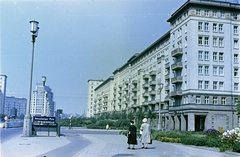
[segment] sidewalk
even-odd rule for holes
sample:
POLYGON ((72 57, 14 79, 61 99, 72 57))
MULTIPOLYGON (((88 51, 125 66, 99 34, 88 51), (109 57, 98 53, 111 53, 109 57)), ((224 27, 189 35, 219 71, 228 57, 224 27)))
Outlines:
MULTIPOLYGON (((74 157, 137 157, 235 157, 240 156, 240 153, 226 152, 219 152, 219 149, 215 148, 200 147, 192 146, 186 146, 181 144, 165 143, 157 141, 153 141, 153 144, 149 145, 147 149, 142 149, 140 144, 137 145, 135 150, 127 149, 128 146, 126 142, 127 140, 125 136, 123 135, 110 134, 111 130, 108 134, 76 134, 76 136, 82 136, 91 142, 91 144, 78 152, 74 157)), ((67 136, 55 137, 26 137, 18 136, 3 143, 0 148, 1 152, 1 157, 17 157, 21 156, 26 157, 34 157, 47 152, 66 145, 70 143, 67 136)))
POLYGON ((71 142, 67 139, 68 138, 63 136, 59 137, 50 137, 52 136, 46 137, 48 136, 42 137, 27 137, 17 136, 8 141, 4 142, 1 146, 0 144, 1 155, 0 156, 3 157, 35 157, 46 152, 50 151, 62 146, 69 144, 71 142))
POLYGON ((240 154, 231 152, 219 152, 219 149, 217 148, 198 147, 194 146, 186 146, 181 144, 171 143, 165 143, 157 141, 153 141, 153 144, 149 145, 148 144, 148 149, 141 149, 141 144, 138 144, 135 148, 135 150, 129 149, 127 149, 128 146, 126 142, 127 140, 125 136, 121 135, 103 135, 95 134, 97 135, 89 134, 84 134, 86 135, 81 135, 92 142, 92 144, 91 145, 87 147, 76 155, 73 157, 129 157, 127 156, 136 157, 233 157, 240 156, 240 154))

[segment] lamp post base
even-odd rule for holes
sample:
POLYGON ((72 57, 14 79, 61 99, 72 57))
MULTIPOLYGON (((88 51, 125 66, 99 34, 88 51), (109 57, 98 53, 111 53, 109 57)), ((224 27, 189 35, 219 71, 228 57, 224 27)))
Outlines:
POLYGON ((28 137, 32 136, 32 119, 30 115, 25 115, 24 119, 23 132, 23 136, 28 137))

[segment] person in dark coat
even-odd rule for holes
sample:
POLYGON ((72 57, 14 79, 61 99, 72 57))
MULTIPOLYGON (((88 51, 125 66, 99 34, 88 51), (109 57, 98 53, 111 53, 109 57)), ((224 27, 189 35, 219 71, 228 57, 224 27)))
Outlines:
POLYGON ((128 145, 128 149, 130 149, 130 145, 132 145, 132 149, 135 149, 135 145, 137 144, 137 130, 136 126, 135 126, 133 121, 130 121, 130 125, 128 131, 128 140, 127 141, 128 145))

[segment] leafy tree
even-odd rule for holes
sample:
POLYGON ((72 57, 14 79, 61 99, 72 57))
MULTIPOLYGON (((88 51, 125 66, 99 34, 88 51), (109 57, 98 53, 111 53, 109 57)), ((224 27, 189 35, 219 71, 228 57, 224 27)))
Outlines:
POLYGON ((128 118, 129 120, 133 120, 134 119, 134 115, 133 112, 129 112, 128 114, 128 118))
POLYGON ((138 108, 140 109, 137 111, 135 115, 136 117, 137 122, 137 126, 140 126, 141 124, 141 122, 144 117, 144 113, 142 112, 142 108, 138 108))

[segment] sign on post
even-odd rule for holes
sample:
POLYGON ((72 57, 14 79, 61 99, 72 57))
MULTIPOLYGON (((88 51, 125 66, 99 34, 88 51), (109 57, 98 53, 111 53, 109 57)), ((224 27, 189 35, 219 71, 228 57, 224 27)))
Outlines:
POLYGON ((34 117, 33 121, 38 121, 51 122, 55 122, 56 120, 56 118, 54 117, 34 117))

